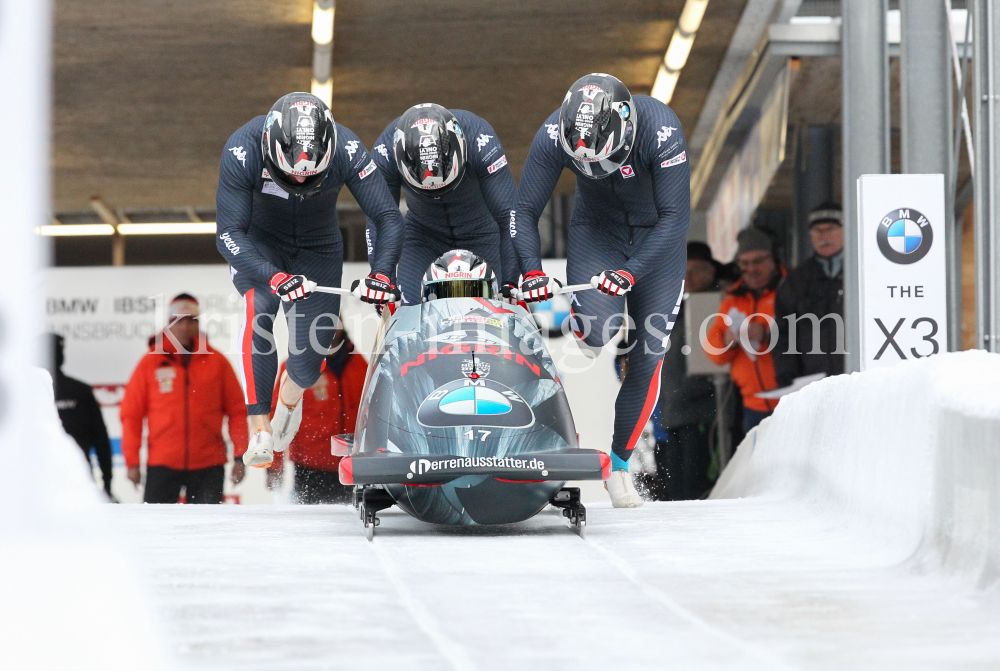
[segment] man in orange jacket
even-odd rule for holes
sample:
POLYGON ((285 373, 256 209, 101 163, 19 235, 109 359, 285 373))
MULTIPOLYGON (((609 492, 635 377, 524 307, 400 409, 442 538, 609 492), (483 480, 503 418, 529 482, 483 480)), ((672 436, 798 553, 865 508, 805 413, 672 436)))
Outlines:
POLYGON ((755 397, 757 393, 777 388, 771 351, 777 342, 778 334, 774 324, 776 290, 784 274, 783 270, 774 258, 772 241, 768 235, 759 229, 747 228, 739 233, 736 261, 743 275, 720 305, 718 316, 708 331, 706 353, 712 361, 719 365, 731 364, 730 374, 734 382, 740 389, 743 399, 743 431, 747 432, 772 413, 778 401, 755 397), (748 319, 745 332, 741 333, 741 328, 748 319))
MULTIPOLYGON (((354 353, 354 347, 341 326, 335 333, 331 351, 325 359, 320 377, 315 384, 304 392, 305 402, 301 425, 289 448, 290 459, 295 465, 294 486, 297 502, 307 504, 334 503, 350 503, 353 487, 340 485, 338 470, 341 457, 331 455, 331 439, 339 434, 353 433, 366 376, 367 364, 362 356, 354 353)), ((273 488, 280 485, 283 469, 283 453, 275 451, 273 463, 268 472, 268 485, 273 488)), ((275 385, 271 407, 276 407, 279 384, 275 385)), ((283 363, 278 376, 280 382, 283 363)))
POLYGON ((228 461, 226 445, 222 433, 222 418, 228 415, 230 437, 234 445, 233 483, 238 483, 244 476, 244 465, 239 458, 246 451, 248 438, 247 416, 242 389, 226 357, 210 346, 198 325, 198 304, 195 298, 182 293, 170 303, 170 325, 152 340, 150 350, 139 362, 127 386, 119 409, 123 428, 122 449, 130 479, 137 487, 140 483, 140 453, 144 419, 148 426, 148 449, 144 503, 177 503, 182 486, 186 488, 186 500, 190 503, 221 503, 223 498, 224 465, 228 461))

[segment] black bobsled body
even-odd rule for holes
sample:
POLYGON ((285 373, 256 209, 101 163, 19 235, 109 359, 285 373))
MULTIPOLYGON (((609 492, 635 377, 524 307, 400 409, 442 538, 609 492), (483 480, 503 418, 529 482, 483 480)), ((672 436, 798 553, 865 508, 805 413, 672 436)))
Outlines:
POLYGON ((546 506, 567 480, 604 479, 610 471, 610 461, 603 452, 578 449, 577 435, 566 396, 552 360, 530 314, 521 307, 480 298, 451 298, 402 307, 383 319, 370 363, 350 456, 342 460, 340 476, 345 484, 382 486, 401 509, 424 522, 459 525, 511 523, 530 518, 546 506))

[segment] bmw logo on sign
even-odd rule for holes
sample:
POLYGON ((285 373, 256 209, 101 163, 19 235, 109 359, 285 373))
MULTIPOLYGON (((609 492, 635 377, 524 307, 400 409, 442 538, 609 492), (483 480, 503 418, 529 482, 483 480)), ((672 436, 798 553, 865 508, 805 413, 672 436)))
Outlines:
POLYGON ((922 259, 930 249, 933 241, 932 227, 926 217, 918 211, 908 208, 900 208, 885 215, 880 222, 877 232, 877 240, 880 251, 889 261, 899 264, 912 264, 922 259))
POLYGON ((477 380, 461 379, 443 385, 430 394, 421 404, 417 413, 418 422, 427 427, 483 426, 510 428, 526 428, 534 423, 533 412, 526 402, 515 392, 507 387, 494 381, 481 378, 477 380))

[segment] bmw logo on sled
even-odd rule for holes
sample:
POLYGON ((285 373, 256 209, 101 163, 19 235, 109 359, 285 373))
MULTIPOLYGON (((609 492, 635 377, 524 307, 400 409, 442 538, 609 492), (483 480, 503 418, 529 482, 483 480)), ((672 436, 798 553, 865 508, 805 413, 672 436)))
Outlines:
POLYGON ((550 503, 562 508, 572 524, 582 531, 586 516, 576 488, 563 489, 566 480, 603 480, 610 475, 610 458, 601 451, 579 449, 576 431, 561 381, 532 317, 524 307, 498 301, 495 280, 484 261, 460 249, 442 256, 426 273, 423 303, 385 310, 370 362, 354 436, 340 464, 341 483, 355 486, 355 501, 371 539, 379 510, 396 505, 418 520, 438 524, 460 525, 516 523, 532 517, 550 503))

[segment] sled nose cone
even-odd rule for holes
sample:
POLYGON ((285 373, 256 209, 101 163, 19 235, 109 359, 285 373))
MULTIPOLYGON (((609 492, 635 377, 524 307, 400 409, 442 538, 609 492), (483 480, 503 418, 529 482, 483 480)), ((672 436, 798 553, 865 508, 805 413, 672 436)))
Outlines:
MULTIPOLYGON (((611 474, 612 464, 609 455, 602 452, 599 456, 602 469, 602 480, 608 480, 611 474)), ((343 483, 343 476, 340 477, 343 483)))
MULTIPOLYGON (((353 474, 353 470, 352 457, 346 456, 341 459, 339 466, 339 477, 341 485, 354 485, 353 474)), ((610 461, 609 459, 606 468, 607 475, 605 475, 605 479, 610 475, 610 461)))

